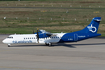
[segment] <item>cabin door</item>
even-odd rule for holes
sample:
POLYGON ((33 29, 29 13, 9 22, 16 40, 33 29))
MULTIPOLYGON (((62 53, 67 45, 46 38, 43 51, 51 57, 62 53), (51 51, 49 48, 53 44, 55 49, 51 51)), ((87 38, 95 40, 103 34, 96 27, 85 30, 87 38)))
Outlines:
POLYGON ((74 34, 74 41, 77 42, 78 40, 78 34, 74 34))

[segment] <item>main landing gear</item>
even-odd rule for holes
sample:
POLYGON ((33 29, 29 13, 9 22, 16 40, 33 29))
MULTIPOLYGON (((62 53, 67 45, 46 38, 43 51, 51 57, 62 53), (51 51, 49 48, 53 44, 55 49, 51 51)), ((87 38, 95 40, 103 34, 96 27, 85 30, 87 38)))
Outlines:
POLYGON ((51 45, 52 47, 52 43, 45 43, 45 45, 50 47, 51 45))

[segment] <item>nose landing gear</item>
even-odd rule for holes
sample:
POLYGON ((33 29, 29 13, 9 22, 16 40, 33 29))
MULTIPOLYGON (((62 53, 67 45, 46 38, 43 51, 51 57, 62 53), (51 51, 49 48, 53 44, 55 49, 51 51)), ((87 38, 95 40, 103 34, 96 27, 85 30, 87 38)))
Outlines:
POLYGON ((12 46, 10 45, 12 44, 8 44, 8 47, 12 46))

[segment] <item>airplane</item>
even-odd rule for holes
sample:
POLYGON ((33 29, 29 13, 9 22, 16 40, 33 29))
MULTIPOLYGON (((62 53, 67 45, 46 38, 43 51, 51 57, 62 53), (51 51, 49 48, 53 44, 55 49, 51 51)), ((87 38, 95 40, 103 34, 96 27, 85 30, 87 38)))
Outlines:
POLYGON ((37 32, 33 34, 17 34, 9 35, 6 39, 5 38, 2 42, 9 45, 7 46, 10 47, 12 43, 13 44, 30 43, 34 43, 45 44, 47 46, 52 46, 53 43, 60 43, 71 42, 75 42, 83 40, 94 37, 102 35, 97 33, 98 29, 101 19, 101 17, 95 17, 95 19, 94 17, 88 26, 87 26, 83 29, 79 31, 68 33, 61 33, 63 32, 59 33, 51 33, 44 30, 37 30, 37 32))

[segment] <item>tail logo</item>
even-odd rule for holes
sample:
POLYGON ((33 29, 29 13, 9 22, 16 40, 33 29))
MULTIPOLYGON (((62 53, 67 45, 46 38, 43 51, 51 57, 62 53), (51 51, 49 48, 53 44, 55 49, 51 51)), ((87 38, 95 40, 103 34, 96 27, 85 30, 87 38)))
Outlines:
POLYGON ((90 31, 93 33, 95 33, 97 31, 96 27, 92 26, 92 23, 91 26, 87 26, 87 27, 89 30, 90 31))

